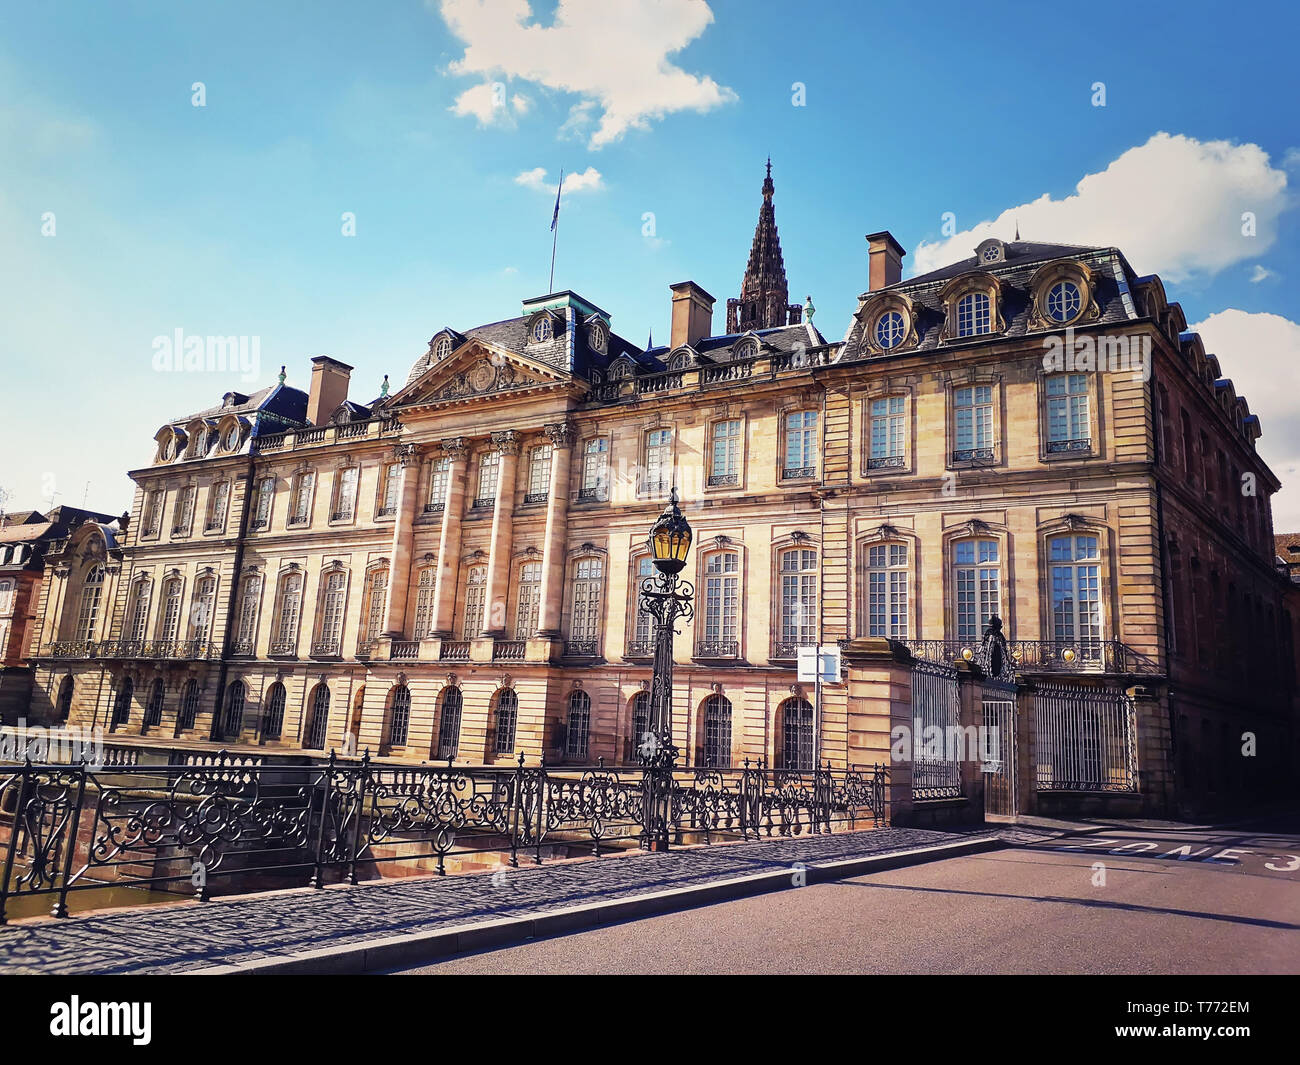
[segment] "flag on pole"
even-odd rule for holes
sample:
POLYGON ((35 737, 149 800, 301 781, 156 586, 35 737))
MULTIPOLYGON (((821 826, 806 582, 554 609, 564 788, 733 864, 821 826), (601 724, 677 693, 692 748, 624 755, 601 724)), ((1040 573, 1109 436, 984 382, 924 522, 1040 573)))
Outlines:
POLYGON ((558 222, 558 215, 560 210, 561 194, 563 178, 563 171, 561 168, 559 183, 557 186, 557 197, 555 203, 552 221, 550 227, 552 232, 555 232, 558 222))

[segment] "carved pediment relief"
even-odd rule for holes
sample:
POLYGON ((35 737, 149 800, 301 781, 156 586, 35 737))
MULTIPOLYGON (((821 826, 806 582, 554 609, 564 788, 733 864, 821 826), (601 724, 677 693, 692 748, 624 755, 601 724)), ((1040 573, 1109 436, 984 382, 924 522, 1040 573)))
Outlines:
POLYGON ((427 403, 466 399, 479 396, 553 385, 557 383, 556 379, 532 373, 504 359, 482 357, 456 369, 413 397, 410 402, 427 403))

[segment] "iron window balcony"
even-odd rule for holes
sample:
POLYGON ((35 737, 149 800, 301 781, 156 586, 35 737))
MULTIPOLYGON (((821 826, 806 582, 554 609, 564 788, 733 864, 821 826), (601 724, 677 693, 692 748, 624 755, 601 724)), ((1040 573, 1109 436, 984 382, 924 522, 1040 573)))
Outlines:
POLYGON ((1083 452, 1089 452, 1093 448, 1090 437, 1062 440, 1049 440, 1047 444, 1047 453, 1052 454, 1059 454, 1083 452))
POLYGON ((306 526, 309 522, 309 517, 301 515, 290 516, 285 525, 290 528, 306 526))
POLYGON ((425 503, 424 510, 425 513, 442 513, 445 508, 445 502, 431 503, 425 503))
POLYGON ((351 521, 353 518, 353 512, 350 510, 337 510, 331 513, 331 521, 351 521))
POLYGON ((953 463, 964 463, 994 460, 994 448, 975 448, 954 450, 951 457, 953 463))
POLYGON ((900 454, 898 455, 875 456, 869 458, 867 463, 868 469, 900 469, 904 467, 905 461, 905 457, 900 454))
POLYGON ((524 500, 524 504, 534 504, 547 503, 549 496, 549 491, 543 491, 541 492, 530 492, 525 495, 524 500))
POLYGON ((605 487, 597 487, 583 488, 579 489, 578 496, 578 502, 602 501, 606 501, 608 497, 605 487))
POLYGON ((801 467, 795 468, 784 468, 782 471, 782 481, 812 480, 816 477, 816 467, 801 467))
POLYGON ((738 474, 732 473, 719 473, 717 474, 710 474, 707 480, 707 487, 733 487, 739 485, 739 478, 738 474))
POLYGON ((816 646, 816 637, 807 636, 784 640, 780 640, 773 645, 772 660, 796 660, 798 656, 798 648, 806 646, 816 646))
POLYGON ((394 506, 382 506, 376 509, 376 517, 379 518, 391 517, 395 515, 397 508, 394 506))
POLYGON ((628 643, 626 648, 625 657, 630 658, 652 658, 655 652, 655 647, 653 639, 646 639, 642 640, 634 639, 628 643))
POLYGON ((598 656, 598 640, 592 640, 582 639, 566 641, 564 651, 565 657, 593 658, 598 656))
POLYGON ((271 641, 268 651, 269 655, 276 656, 294 656, 297 652, 297 638, 292 639, 271 641))
POLYGON ((708 659, 734 659, 740 657, 740 645, 738 640, 702 640, 696 642, 694 657, 708 659))
POLYGON ((494 508, 495 502, 495 497, 478 497, 473 500, 472 505, 473 509, 490 509, 494 508))
POLYGON ((337 657, 341 655, 341 641, 336 639, 328 639, 326 640, 318 640, 313 643, 311 653, 313 657, 337 657))

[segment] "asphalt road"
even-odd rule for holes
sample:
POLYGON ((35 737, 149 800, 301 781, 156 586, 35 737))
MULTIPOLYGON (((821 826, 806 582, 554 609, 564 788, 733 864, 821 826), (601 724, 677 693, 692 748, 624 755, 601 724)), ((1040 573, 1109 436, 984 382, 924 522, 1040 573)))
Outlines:
POLYGON ((804 887, 437 962, 408 972, 427 974, 818 973, 1236 974, 1300 972, 1300 823, 1293 817, 1230 829, 1193 829, 1172 825, 1127 826, 1105 832, 804 887))

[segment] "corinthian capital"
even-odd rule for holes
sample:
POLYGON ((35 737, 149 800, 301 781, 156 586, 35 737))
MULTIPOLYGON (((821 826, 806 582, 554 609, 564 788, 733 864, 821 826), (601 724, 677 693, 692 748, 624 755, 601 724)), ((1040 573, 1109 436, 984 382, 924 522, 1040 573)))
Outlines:
POLYGON ((521 434, 513 429, 491 433, 491 443, 501 454, 519 454, 521 434))
POLYGON ((545 424, 544 429, 545 435, 555 448, 562 449, 568 449, 573 445, 576 435, 574 426, 568 422, 545 424))
POLYGON ((463 437, 442 439, 441 444, 443 452, 454 461, 465 458, 468 452, 468 447, 463 437))

